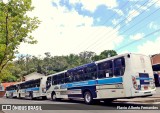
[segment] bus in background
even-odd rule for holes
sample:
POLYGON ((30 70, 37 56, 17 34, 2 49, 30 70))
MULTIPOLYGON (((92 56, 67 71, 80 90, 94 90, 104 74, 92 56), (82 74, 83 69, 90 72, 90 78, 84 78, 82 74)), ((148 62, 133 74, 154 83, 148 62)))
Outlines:
POLYGON ((46 92, 45 94, 46 88, 46 77, 42 77, 44 78, 35 79, 27 81, 22 82, 17 84, 6 87, 6 98, 9 98, 7 97, 11 98, 15 97, 18 98, 16 97, 21 98, 26 98, 33 99, 37 98, 46 99, 46 92))
POLYGON ((118 55, 113 57, 107 58, 102 60, 87 64, 81 66, 48 76, 47 78, 46 85, 46 92, 48 99, 49 97, 53 100, 70 99, 84 99, 85 103, 87 104, 91 104, 98 101, 102 100, 105 102, 109 102, 119 98, 132 98, 136 97, 149 96, 155 94, 156 87, 155 89, 155 87, 153 73, 150 59, 149 57, 144 55, 138 54, 129 53, 129 54, 118 55))
POLYGON ((16 85, 11 85, 7 87, 6 88, 6 95, 5 93, 6 98, 17 98, 18 86, 18 84, 14 84, 16 85))
POLYGON ((17 96, 19 98, 24 98, 35 99, 37 98, 46 99, 46 92, 45 94, 46 90, 46 85, 45 87, 46 83, 46 77, 41 77, 43 78, 35 79, 23 82, 18 85, 18 89, 17 96))

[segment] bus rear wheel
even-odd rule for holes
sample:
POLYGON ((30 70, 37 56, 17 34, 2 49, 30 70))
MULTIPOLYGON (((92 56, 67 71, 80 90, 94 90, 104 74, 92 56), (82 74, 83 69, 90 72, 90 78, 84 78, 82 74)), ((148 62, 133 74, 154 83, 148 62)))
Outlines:
POLYGON ((33 97, 33 92, 30 92, 29 97, 30 101, 31 100, 35 99, 33 97))
POLYGON ((21 99, 21 94, 19 92, 19 99, 21 99))
POLYGON ((89 91, 86 91, 84 94, 84 100, 86 104, 93 104, 93 100, 94 102, 92 95, 89 91))

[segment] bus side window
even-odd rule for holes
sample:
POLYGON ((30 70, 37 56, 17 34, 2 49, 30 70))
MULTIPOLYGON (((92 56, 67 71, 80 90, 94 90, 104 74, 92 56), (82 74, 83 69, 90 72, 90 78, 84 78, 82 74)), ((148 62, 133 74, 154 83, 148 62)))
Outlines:
POLYGON ((122 76, 124 74, 125 66, 125 61, 123 57, 121 58, 115 59, 114 62, 114 75, 117 76, 122 76))
POLYGON ((52 85, 56 85, 57 83, 57 75, 53 75, 55 76, 52 76, 52 85))
POLYGON ((93 66, 88 66, 85 68, 84 79, 85 80, 93 80, 97 78, 97 66, 95 65, 91 65, 93 66))
POLYGON ((74 80, 73 78, 74 82, 83 81, 84 79, 83 78, 84 76, 83 75, 84 73, 83 68, 79 68, 81 69, 76 69, 73 74, 73 76, 74 80))
POLYGON ((72 72, 67 72, 65 75, 65 83, 69 83, 73 81, 73 76, 72 72))
POLYGON ((99 63, 98 66, 98 78, 104 78, 109 77, 113 77, 113 70, 112 61, 104 61, 106 62, 99 63))
POLYGON ((78 78, 77 76, 78 80, 79 81, 83 81, 84 79, 84 68, 82 68, 77 71, 78 76, 77 74, 78 78))
POLYGON ((64 73, 57 75, 57 84, 63 84, 64 82, 64 73))
POLYGON ((51 85, 51 77, 48 77, 46 83, 46 88, 48 89, 51 85))

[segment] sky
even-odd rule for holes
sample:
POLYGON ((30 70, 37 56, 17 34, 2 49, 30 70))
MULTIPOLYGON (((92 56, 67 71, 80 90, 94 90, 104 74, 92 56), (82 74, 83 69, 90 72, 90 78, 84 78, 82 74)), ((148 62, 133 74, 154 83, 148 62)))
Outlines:
POLYGON ((160 31, 159 33, 160 25, 160 0, 98 0, 32 0, 32 5, 36 8, 32 11, 27 14, 32 17, 34 16, 38 17, 41 22, 38 29, 37 29, 31 33, 38 42, 38 43, 33 45, 27 44, 22 43, 18 50, 20 54, 26 54, 38 56, 40 55, 43 56, 45 52, 50 52, 52 56, 61 55, 68 55, 72 53, 77 54, 84 51, 92 51, 98 54, 105 50, 116 50, 118 54, 127 53, 139 53, 149 55, 160 53, 160 31))

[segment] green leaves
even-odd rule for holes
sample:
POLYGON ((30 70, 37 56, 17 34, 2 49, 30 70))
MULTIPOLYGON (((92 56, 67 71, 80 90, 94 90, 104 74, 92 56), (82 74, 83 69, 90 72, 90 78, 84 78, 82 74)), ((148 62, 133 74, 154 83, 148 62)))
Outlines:
POLYGON ((33 10, 33 8, 31 5, 31 0, 9 0, 8 3, 4 3, 3 1, 0 1, 0 76, 2 76, 1 72, 7 65, 10 60, 11 62, 14 57, 15 53, 17 53, 17 49, 20 44, 20 43, 24 42, 26 43, 35 44, 37 41, 31 35, 32 31, 33 31, 37 28, 40 23, 40 22, 37 17, 32 17, 34 18, 29 17, 26 13, 33 10))
POLYGON ((95 61, 103 59, 117 55, 117 52, 113 50, 105 50, 101 52, 100 55, 96 55, 93 57, 92 58, 93 61, 95 61))

